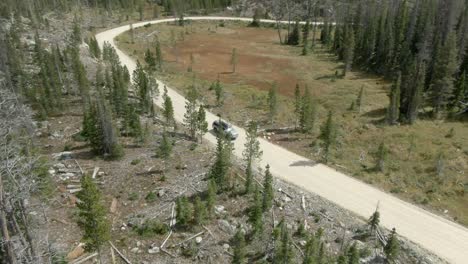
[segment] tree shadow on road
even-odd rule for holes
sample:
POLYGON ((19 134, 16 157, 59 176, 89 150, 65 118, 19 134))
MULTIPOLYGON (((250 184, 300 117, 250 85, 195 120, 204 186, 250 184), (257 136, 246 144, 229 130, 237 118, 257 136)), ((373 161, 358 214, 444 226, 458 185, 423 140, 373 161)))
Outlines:
POLYGON ((296 167, 303 166, 301 167, 308 166, 312 167, 314 166, 320 163, 318 163, 318 162, 310 160, 303 160, 295 162, 294 162, 289 165, 291 167, 296 167))

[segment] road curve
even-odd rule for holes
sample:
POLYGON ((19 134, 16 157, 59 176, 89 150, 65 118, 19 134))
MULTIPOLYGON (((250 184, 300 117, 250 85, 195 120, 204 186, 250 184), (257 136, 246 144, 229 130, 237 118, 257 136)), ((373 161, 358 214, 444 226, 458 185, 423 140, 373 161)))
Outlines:
MULTIPOLYGON (((365 183, 348 176, 322 164, 315 164, 310 160, 260 138, 259 139, 263 155, 260 166, 264 167, 267 163, 271 165, 271 171, 274 176, 293 184, 303 189, 318 195, 365 218, 369 217, 374 211, 378 202, 381 216, 381 225, 389 229, 395 227, 398 233, 432 252, 451 263, 461 264, 468 263, 468 229, 393 196, 365 183)), ((125 25, 102 32, 95 36, 101 48, 106 41, 115 47, 122 64, 126 65, 131 74, 136 66, 135 61, 117 48, 113 39, 120 34, 130 29, 130 25, 125 25)), ((167 87, 169 96, 173 99, 175 117, 178 121, 182 121, 185 110, 185 98, 174 90, 167 87)), ((239 137, 235 142, 235 155, 241 158, 246 138, 245 129, 235 127, 239 133, 239 137)), ((225 20, 252 21, 248 18, 222 17, 185 17, 189 20, 225 20)), ((133 24, 134 29, 149 24, 172 22, 174 18, 149 21, 133 24)), ((216 143, 215 137, 208 132, 204 138, 212 143, 216 143)), ((207 112, 207 120, 210 124, 217 118, 214 114, 207 112)), ((261 20, 267 23, 277 23, 273 20, 261 20)), ((154 101, 161 106, 162 102, 159 98, 154 101)), ((158 81, 161 90, 165 83, 158 81)))

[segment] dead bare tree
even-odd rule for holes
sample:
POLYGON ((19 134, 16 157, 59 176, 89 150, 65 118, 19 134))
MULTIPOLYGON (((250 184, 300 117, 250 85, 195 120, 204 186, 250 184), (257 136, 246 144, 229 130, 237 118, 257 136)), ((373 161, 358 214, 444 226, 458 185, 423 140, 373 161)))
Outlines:
POLYGON ((42 263, 38 256, 28 215, 28 204, 32 194, 37 188, 37 179, 35 175, 35 167, 37 164, 37 159, 32 153, 32 149, 31 138, 33 130, 32 113, 30 109, 21 103, 18 97, 2 76, 0 76, 0 195, 0 223, 2 238, 2 246, 8 263, 42 263))

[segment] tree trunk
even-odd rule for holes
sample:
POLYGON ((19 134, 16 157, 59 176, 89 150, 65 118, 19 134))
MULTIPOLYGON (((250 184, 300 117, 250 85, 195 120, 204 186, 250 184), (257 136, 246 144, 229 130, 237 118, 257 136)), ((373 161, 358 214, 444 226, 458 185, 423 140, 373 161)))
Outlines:
POLYGON ((0 212, 0 217, 2 236, 4 241, 3 246, 6 256, 7 263, 15 264, 17 263, 13 249, 13 246, 11 241, 10 238, 8 227, 8 223, 6 217, 6 207, 4 198, 3 187, 3 180, 1 176, 0 177, 0 207, 1 205, 0 212))

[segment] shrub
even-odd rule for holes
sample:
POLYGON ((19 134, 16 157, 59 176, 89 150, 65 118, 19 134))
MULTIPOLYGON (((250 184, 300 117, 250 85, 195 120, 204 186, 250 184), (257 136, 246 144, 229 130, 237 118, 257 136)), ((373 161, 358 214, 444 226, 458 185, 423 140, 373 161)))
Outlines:
POLYGON ((140 163, 142 161, 139 159, 135 159, 131 161, 131 165, 136 165, 140 163))
POLYGON ((146 195, 145 200, 148 202, 154 202, 156 200, 157 196, 155 192, 152 191, 150 192, 146 195))
POLYGON ((130 193, 128 196, 128 200, 133 201, 137 200, 139 197, 138 193, 134 192, 130 193))
POLYGON ((166 224, 161 223, 157 220, 152 219, 154 220, 149 220, 145 221, 142 225, 136 227, 135 231, 141 236, 163 235, 169 231, 169 229, 166 224))

